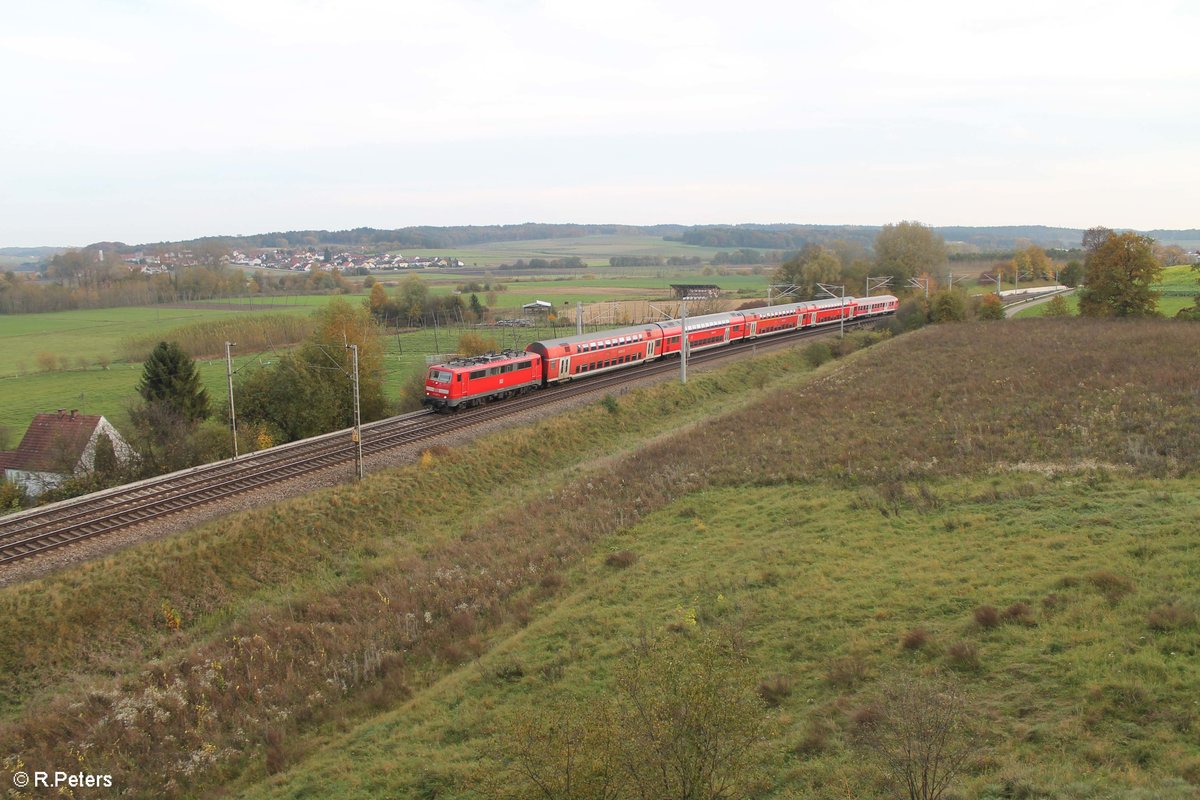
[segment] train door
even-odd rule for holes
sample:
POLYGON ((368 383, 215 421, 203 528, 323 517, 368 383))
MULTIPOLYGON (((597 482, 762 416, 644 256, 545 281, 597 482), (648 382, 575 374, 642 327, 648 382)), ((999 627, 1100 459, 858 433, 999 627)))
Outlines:
POLYGON ((564 357, 559 360, 559 379, 565 379, 569 374, 569 357, 564 357))
POLYGON ((748 334, 749 338, 755 338, 757 335, 757 320, 750 322, 748 334))
POLYGON ((649 340, 646 345, 646 349, 645 353, 644 360, 648 361, 654 358, 655 350, 655 340, 649 340))

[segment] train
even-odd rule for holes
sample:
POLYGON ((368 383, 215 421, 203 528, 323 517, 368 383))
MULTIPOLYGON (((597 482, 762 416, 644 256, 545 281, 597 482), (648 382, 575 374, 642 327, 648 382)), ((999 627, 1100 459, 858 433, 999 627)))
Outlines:
POLYGON ((450 411, 513 397, 530 391, 607 372, 629 368, 679 354, 686 334, 690 354, 742 341, 848 321, 894 314, 899 301, 892 295, 876 295, 863 298, 849 297, 778 305, 689 317, 684 332, 682 320, 676 319, 533 342, 523 351, 508 350, 479 356, 459 358, 431 366, 427 372, 423 404, 435 411, 450 411))

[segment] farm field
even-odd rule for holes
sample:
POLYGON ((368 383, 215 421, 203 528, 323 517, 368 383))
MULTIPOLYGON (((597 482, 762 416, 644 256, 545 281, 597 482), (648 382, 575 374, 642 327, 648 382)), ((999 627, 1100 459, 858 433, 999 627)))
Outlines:
MULTIPOLYGON (((127 422, 126 406, 141 375, 141 363, 130 364, 121 360, 122 344, 127 339, 167 334, 176 329, 196 322, 236 318, 245 312, 214 309, 155 306, 118 308, 20 315, 0 315, 0 384, 3 394, 0 403, 0 425, 10 428, 14 448, 35 414, 62 408, 78 408, 81 412, 103 414, 120 427, 127 422), (53 358, 53 368, 45 369, 42 362, 49 356, 53 358)), ((220 398, 225 392, 225 364, 223 360, 199 360, 200 374, 211 396, 220 398)), ((307 314, 312 308, 297 305, 273 307, 277 312, 307 314)), ((250 360, 242 355, 239 364, 250 360)))
POLYGON ((648 236, 615 236, 597 235, 556 239, 497 242, 446 250, 404 249, 403 254, 414 256, 446 256, 456 258, 471 266, 494 266, 503 263, 511 263, 518 259, 580 257, 591 266, 608 266, 610 258, 615 256, 688 257, 696 256, 709 261, 720 249, 733 250, 738 248, 712 248, 665 241, 660 237, 648 236))
POLYGON ((415 465, 372 475, 367 481, 242 514, 64 575, 0 590, 0 746, 33 764, 83 752, 85 769, 114 772, 131 793, 165 796, 491 798, 488 779, 503 770, 507 732, 519 719, 571 696, 587 701, 611 694, 615 674, 647 638, 685 657, 704 637, 723 637, 743 658, 739 679, 768 698, 751 794, 766 798, 889 797, 875 761, 855 743, 856 721, 894 675, 953 674, 969 699, 970 721, 986 748, 952 787, 959 797, 1194 798, 1200 774, 1194 687, 1199 679, 1200 431, 1191 369, 1200 327, 1161 321, 1116 322, 1066 319, 1011 323, 1003 349, 987 345, 987 323, 929 327, 812 370, 811 347, 750 359, 679 384, 658 385, 456 448, 435 447, 415 465))

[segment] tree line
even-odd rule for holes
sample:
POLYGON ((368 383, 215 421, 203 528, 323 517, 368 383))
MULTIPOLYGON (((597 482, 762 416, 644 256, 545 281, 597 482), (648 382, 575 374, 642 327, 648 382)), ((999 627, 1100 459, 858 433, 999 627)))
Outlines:
POLYGON ((180 267, 170 272, 147 274, 138 269, 132 270, 118 260, 114 263, 106 251, 102 261, 77 259, 69 252, 59 264, 51 263, 48 275, 53 283, 37 283, 20 274, 9 271, 0 276, 0 314, 32 313, 209 300, 260 294, 316 293, 321 292, 348 293, 354 290, 353 285, 337 271, 315 270, 307 273, 259 274, 249 277, 240 270, 221 265, 180 267))

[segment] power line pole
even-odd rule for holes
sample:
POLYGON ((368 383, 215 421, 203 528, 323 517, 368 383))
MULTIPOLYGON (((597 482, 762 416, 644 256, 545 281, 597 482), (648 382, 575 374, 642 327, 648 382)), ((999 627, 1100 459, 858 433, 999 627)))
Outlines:
POLYGON ((361 481, 364 477, 360 409, 359 373, 358 348, 357 344, 349 344, 345 346, 352 351, 353 363, 352 377, 353 381, 353 410, 354 426, 352 436, 356 451, 355 459, 356 463, 356 478, 361 481))
POLYGON ((581 301, 577 301, 577 312, 576 316, 577 326, 577 335, 582 335, 583 331, 583 305, 581 301))
POLYGON ((872 277, 868 276, 865 283, 866 289, 866 296, 869 297, 875 292, 873 291, 890 287, 893 276, 872 277))
POLYGON ((234 395, 232 379, 233 372, 232 367, 231 348, 237 345, 232 342, 226 341, 225 346, 227 366, 227 377, 230 413, 230 425, 231 431, 233 459, 238 458, 238 447, 236 427, 236 420, 234 402, 234 395))
POLYGON ((689 345, 687 331, 687 306, 685 300, 681 306, 681 336, 680 363, 681 367, 680 376, 681 384, 686 384, 687 380, 687 360, 689 345))
POLYGON ((839 334, 840 338, 844 338, 844 328, 846 305, 845 285, 840 285, 824 284, 818 283, 817 285, 820 291, 831 298, 841 300, 841 305, 839 311, 839 334), (836 294, 834 290, 838 290, 836 294))

